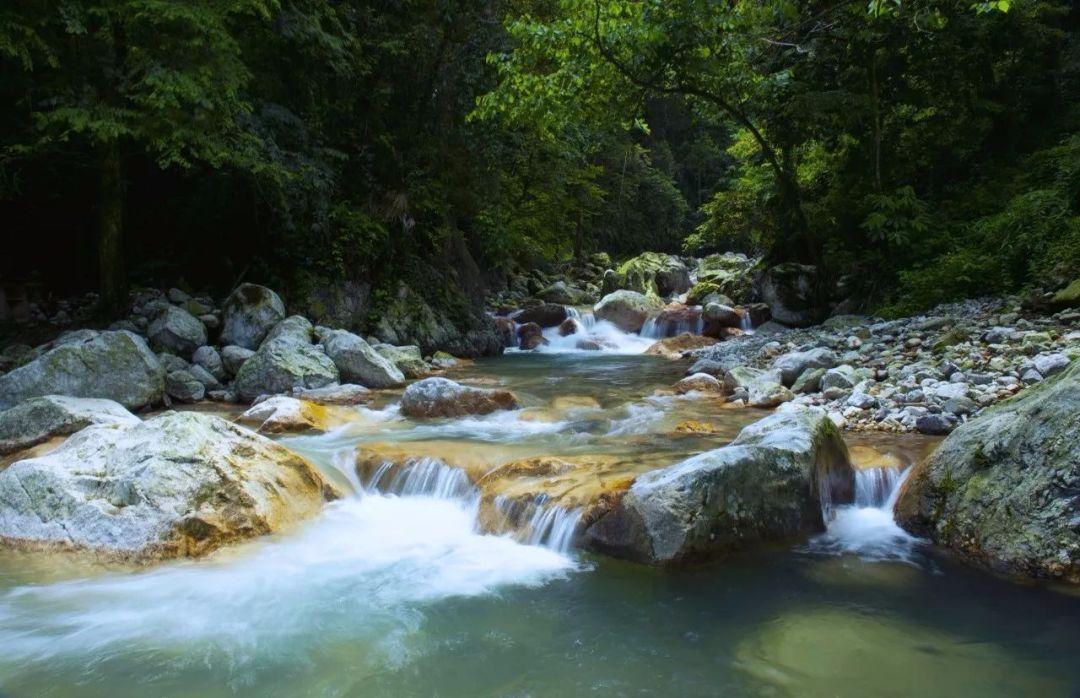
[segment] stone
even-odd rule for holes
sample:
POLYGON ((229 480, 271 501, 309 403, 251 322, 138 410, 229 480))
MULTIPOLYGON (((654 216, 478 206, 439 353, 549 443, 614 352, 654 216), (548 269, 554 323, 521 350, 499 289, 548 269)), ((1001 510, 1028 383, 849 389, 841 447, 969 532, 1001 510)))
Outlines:
POLYGON ((49 454, 16 462, 0 473, 0 540, 17 545, 89 550, 136 560, 198 556, 235 541, 281 531, 317 513, 326 499, 336 495, 314 466, 279 444, 217 417, 193 412, 170 412, 146 421, 120 428, 110 425, 86 427, 49 454))
POLYGON ((0 455, 5 455, 26 449, 43 442, 52 437, 69 435, 94 424, 121 426, 136 424, 140 420, 117 402, 109 400, 50 395, 29 399, 9 409, 0 412, 0 455))
POLYGON ((395 365, 360 337, 344 330, 331 330, 322 335, 321 342, 326 354, 337 368, 340 378, 345 381, 357 383, 366 387, 378 389, 404 386, 405 376, 395 365))
POLYGON ((194 316, 179 307, 171 306, 151 323, 147 333, 152 347, 157 351, 170 352, 183 357, 190 356, 197 348, 206 344, 207 340, 206 330, 202 323, 194 316))
POLYGON ((822 388, 822 379, 826 374, 826 370, 822 368, 812 368, 802 372, 791 387, 791 391, 797 394, 819 392, 822 388))
POLYGON ((1070 308, 1080 308, 1080 278, 1077 278, 1064 288, 1056 292, 1050 299, 1049 304, 1052 309, 1060 310, 1070 308))
POLYGON ((178 370, 168 373, 165 385, 167 395, 174 400, 185 403, 193 403, 204 399, 206 387, 188 370, 178 370))
POLYGON ((305 344, 312 344, 314 337, 314 329, 312 323, 304 317, 298 315, 294 315, 281 320, 270 329, 262 343, 270 342, 279 339, 305 344))
POLYGON ((492 317, 493 329, 501 344, 505 348, 513 347, 517 345, 516 330, 515 323, 510 317, 492 317))
POLYGON ((1056 354, 1042 355, 1036 356, 1032 362, 1036 371, 1043 377, 1046 378, 1056 374, 1067 368, 1070 362, 1069 358, 1065 354, 1057 353, 1056 354))
POLYGON ((370 401, 374 395, 369 389, 359 385, 348 384, 332 385, 320 388, 294 388, 292 392, 293 397, 309 402, 321 405, 335 405, 348 406, 362 404, 370 401))
POLYGON ((740 388, 748 388, 751 383, 760 379, 767 374, 765 371, 745 366, 735 366, 725 371, 723 380, 725 391, 730 392, 740 388))
POLYGON ((457 366, 460 362, 458 358, 444 351, 436 351, 430 358, 431 364, 435 367, 441 369, 448 369, 457 366))
POLYGON ((669 337, 659 340, 649 347, 644 353, 648 355, 662 356, 671 359, 680 359, 687 352, 715 344, 718 339, 687 333, 683 333, 673 337, 669 337))
POLYGON ((774 381, 764 379, 752 381, 747 388, 748 393, 747 404, 752 407, 763 408, 771 408, 794 399, 794 395, 789 389, 774 381))
POLYGON ((238 418, 239 423, 255 426, 260 433, 270 433, 275 434, 309 432, 323 432, 343 422, 335 417, 339 416, 328 407, 292 397, 279 395, 270 397, 252 406, 238 418))
POLYGON ((549 343, 542 335, 542 328, 537 323, 531 322, 519 326, 517 331, 518 337, 518 347, 522 350, 532 350, 549 343))
POLYGON ((853 389, 859 379, 854 367, 845 364, 826 370, 821 380, 821 390, 838 389, 847 391, 853 389))
POLYGON ((705 373, 697 373, 679 380, 674 386, 674 391, 678 394, 685 394, 690 392, 719 393, 723 392, 723 383, 715 377, 705 373))
POLYGON ((520 324, 534 323, 538 325, 542 328, 555 327, 561 324, 568 316, 568 312, 564 306, 553 303, 543 303, 524 310, 514 318, 520 324))
POLYGON ((286 317, 284 304, 279 296, 269 288, 245 282, 233 291, 222 306, 223 324, 221 332, 221 344, 226 345, 234 345, 253 350, 258 349, 271 329, 286 317))
POLYGON ((785 325, 796 327, 805 327, 813 324, 823 316, 825 310, 818 301, 817 286, 817 267, 792 263, 783 263, 770 268, 764 274, 761 284, 761 298, 768 304, 773 319, 785 325))
POLYGON ((69 341, 49 349, 32 361, 0 376, 0 408, 9 407, 29 398, 56 394, 77 397, 111 399, 129 409, 137 409, 160 403, 164 395, 164 371, 159 361, 141 337, 126 331, 106 331, 85 333, 79 341, 69 341))
POLYGON ((563 305, 580 305, 592 302, 589 294, 577 288, 570 286, 564 281, 560 280, 552 284, 537 292, 536 296, 545 302, 563 305))
POLYGON ((811 368, 823 368, 828 369, 836 365, 837 361, 835 354, 826 348, 817 348, 806 351, 795 351, 779 356, 773 363, 773 368, 780 371, 781 383, 786 386, 791 386, 804 371, 811 368))
POLYGON ((630 290, 618 290, 603 297, 595 307, 594 312, 597 319, 610 322, 623 331, 631 333, 639 332, 650 314, 661 311, 664 302, 654 296, 647 296, 630 290))
POLYGON ((683 262, 674 256, 655 252, 645 252, 623 263, 615 272, 618 281, 617 288, 633 291, 645 295, 652 295, 662 298, 667 298, 688 291, 691 287, 690 271, 683 262))
POLYGON ((578 321, 569 317, 558 326, 558 333, 560 337, 564 337, 572 335, 578 332, 578 321))
POLYGON ((229 345, 222 348, 220 353, 223 365, 227 376, 235 376, 239 371, 243 364, 255 354, 255 352, 246 348, 233 345, 229 345))
POLYGON ((628 491, 584 530, 584 546, 599 552, 661 566, 712 558, 768 542, 788 541, 824 530, 825 513, 831 505, 853 500, 854 473, 840 432, 821 408, 807 408, 778 412, 744 428, 730 445, 702 453, 676 464, 638 476, 628 491))
POLYGON ((915 467, 901 491, 895 509, 897 521, 907 530, 951 549, 964 559, 997 572, 1080 583, 1080 516, 1076 498, 1080 487, 1080 362, 1074 361, 1067 369, 1006 402, 990 408, 955 429, 930 456, 915 467))
POLYGON ((175 287, 167 290, 166 295, 170 303, 177 304, 182 304, 191 299, 191 295, 175 287))
POLYGON ((442 377, 433 377, 424 379, 409 385, 402 396, 400 408, 403 415, 416 418, 453 417, 488 414, 500 410, 516 409, 519 405, 513 394, 505 390, 482 389, 463 385, 442 377))
POLYGON ((189 363, 183 358, 167 352, 157 353, 157 357, 166 374, 173 371, 178 371, 187 370, 189 363))
POLYGON ((220 381, 208 371, 200 365, 194 364, 185 369, 187 372, 203 385, 206 391, 219 390, 225 388, 220 381))
POLYGON ((702 316, 703 325, 702 334, 713 337, 719 337, 723 329, 740 328, 743 322, 743 315, 730 306, 717 303, 709 303, 703 307, 702 316))
POLYGON ((202 346, 195 350, 192 356, 192 363, 203 368, 215 378, 219 381, 225 380, 227 375, 221 355, 213 346, 202 346))
POLYGON ((926 414, 915 419, 915 429, 921 433, 931 435, 942 435, 950 433, 956 427, 957 421, 946 414, 926 414))
POLYGON ((340 375, 335 363, 323 352, 312 345, 306 345, 279 339, 265 344, 251 357, 243 363, 236 375, 234 390, 241 400, 249 402, 260 395, 288 393, 295 388, 320 388, 339 382, 340 375))
POLYGON ((406 379, 414 379, 428 375, 431 371, 430 366, 424 361, 419 347, 414 345, 397 347, 386 344, 377 344, 373 346, 377 352, 397 368, 406 379))

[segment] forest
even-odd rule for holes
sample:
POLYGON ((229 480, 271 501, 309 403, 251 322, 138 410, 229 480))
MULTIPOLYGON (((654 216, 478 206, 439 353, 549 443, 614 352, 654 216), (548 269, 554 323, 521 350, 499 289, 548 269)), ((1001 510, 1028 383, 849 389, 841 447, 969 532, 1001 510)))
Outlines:
POLYGON ((561 267, 600 251, 620 260, 646 250, 693 255, 729 251, 818 265, 861 309, 896 314, 967 296, 1060 287, 1080 268, 1080 136, 1077 131, 1080 72, 1076 7, 1063 0, 923 0, 714 2, 710 0, 401 0, 232 0, 185 2, 170 0, 9 0, 0 10, 0 209, 8 239, 0 276, 38 282, 57 295, 99 290, 103 308, 123 306, 130 285, 173 286, 226 291, 242 280, 268 281, 302 299, 312 290, 347 283, 366 294, 360 313, 377 314, 403 280, 437 308, 466 307, 522 269, 561 267))

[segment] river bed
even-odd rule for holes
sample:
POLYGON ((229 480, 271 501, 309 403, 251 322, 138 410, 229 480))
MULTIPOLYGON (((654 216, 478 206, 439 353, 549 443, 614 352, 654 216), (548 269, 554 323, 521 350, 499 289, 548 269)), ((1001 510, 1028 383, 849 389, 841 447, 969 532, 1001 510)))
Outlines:
MULTIPOLYGON (((1059 589, 1017 584, 961 565, 894 526, 889 508, 901 470, 860 473, 860 501, 838 510, 826 533, 801 543, 764 550, 685 570, 658 570, 577 552, 565 533, 573 518, 551 519, 541 531, 487 535, 477 527, 478 504, 467 483, 440 469, 430 478, 361 480, 353 467, 358 451, 386 449, 454 462, 490 463, 540 455, 607 459, 614 474, 642 472, 724 444, 766 411, 727 408, 717 400, 659 394, 684 372, 686 364, 637 354, 636 344, 621 351, 514 354, 459 367, 449 377, 472 384, 506 386, 520 396, 522 411, 418 424, 397 414, 395 393, 357 411, 355 422, 324 435, 283 437, 351 493, 298 531, 221 551, 207 559, 133 570, 103 567, 92 560, 11 552, 0 553, 0 696, 500 696, 604 694, 770 696, 1075 696, 1080 688, 1080 599, 1059 589), (687 419, 711 425, 707 434, 677 431, 687 419)), ((849 435, 848 441, 906 466, 926 453, 934 441, 914 435, 849 435)))

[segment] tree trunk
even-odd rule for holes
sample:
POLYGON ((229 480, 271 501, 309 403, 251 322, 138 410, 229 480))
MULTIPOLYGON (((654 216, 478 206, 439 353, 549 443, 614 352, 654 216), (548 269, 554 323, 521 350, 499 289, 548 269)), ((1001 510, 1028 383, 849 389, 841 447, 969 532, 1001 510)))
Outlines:
POLYGON ((127 290, 123 256, 123 221, 124 185, 121 159, 118 146, 115 142, 105 146, 102 157, 98 239, 99 302, 101 310, 106 313, 113 313, 125 306, 127 290))

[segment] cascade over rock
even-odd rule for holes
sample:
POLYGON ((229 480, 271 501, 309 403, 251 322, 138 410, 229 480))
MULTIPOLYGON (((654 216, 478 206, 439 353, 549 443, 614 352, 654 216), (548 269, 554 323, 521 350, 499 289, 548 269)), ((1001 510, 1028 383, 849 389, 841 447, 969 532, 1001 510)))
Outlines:
POLYGON ((694 456, 677 464, 639 476, 614 507, 591 524, 584 533, 584 544, 594 550, 653 564, 671 564, 718 556, 767 541, 788 540, 824 529, 823 506, 852 500, 855 476, 841 435, 822 409, 808 408, 779 412, 744 428, 730 445, 694 456))
POLYGON ((895 508, 897 521, 907 530, 955 550, 963 558, 996 571, 1080 583, 1080 423, 1080 361, 1073 361, 1069 369, 957 427, 926 460, 916 466, 904 485, 895 508))
POLYGON ((655 296, 647 296, 637 292, 628 290, 617 290, 603 297, 593 310, 599 320, 607 320, 623 331, 634 333, 640 331, 650 314, 660 310, 663 306, 663 302, 655 296))

